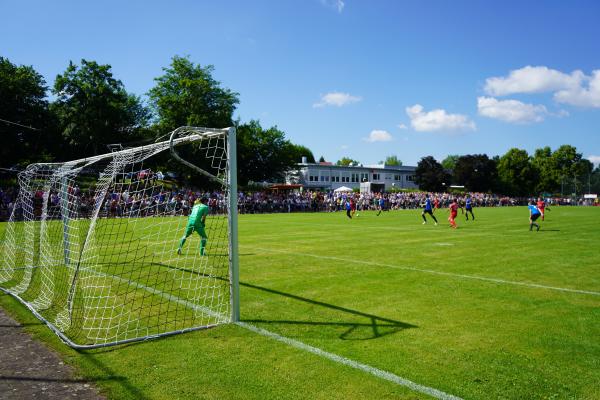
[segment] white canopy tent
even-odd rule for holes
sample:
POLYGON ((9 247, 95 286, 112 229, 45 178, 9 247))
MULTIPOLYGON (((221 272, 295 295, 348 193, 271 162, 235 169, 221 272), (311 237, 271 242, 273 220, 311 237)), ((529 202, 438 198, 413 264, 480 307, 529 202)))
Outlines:
POLYGON ((344 186, 342 186, 334 190, 334 192, 352 192, 353 190, 354 189, 344 186))

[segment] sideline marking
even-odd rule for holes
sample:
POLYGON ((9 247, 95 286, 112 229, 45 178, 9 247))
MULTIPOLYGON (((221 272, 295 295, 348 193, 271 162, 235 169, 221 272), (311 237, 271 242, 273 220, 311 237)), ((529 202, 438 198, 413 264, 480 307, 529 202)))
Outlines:
MULTIPOLYGON (((362 371, 418 392, 423 393, 440 400, 464 400, 461 398, 430 387, 419 384, 394 374, 344 357, 278 334, 250 324, 242 322, 235 322, 234 324, 258 334, 283 343, 300 350, 305 351, 330 360, 362 371)), ((104 275, 125 282, 138 288, 160 296, 166 299, 186 306, 195 310, 199 309, 203 312, 216 317, 223 317, 223 315, 189 301, 170 294, 165 293, 132 280, 128 280, 115 276, 102 273, 98 271, 93 271, 104 275)))
POLYGON ((394 374, 338 355, 304 343, 243 322, 237 322, 236 324, 251 331, 286 344, 290 346, 319 356, 344 365, 366 372, 379 378, 387 380, 399 385, 407 387, 413 390, 441 400, 462 400, 462 398, 452 395, 430 387, 418 384, 394 374))
POLYGON ((312 254, 293 252, 292 251, 260 248, 252 246, 253 249, 269 252, 288 254, 315 258, 326 259, 351 263, 385 267, 433 274, 447 276, 462 278, 485 281, 503 284, 507 284, 559 291, 582 294, 587 294, 596 296, 600 296, 600 292, 566 288, 549 286, 539 284, 506 280, 502 279, 485 277, 473 275, 460 274, 419 268, 395 265, 359 260, 347 259, 339 257, 314 255, 312 254))

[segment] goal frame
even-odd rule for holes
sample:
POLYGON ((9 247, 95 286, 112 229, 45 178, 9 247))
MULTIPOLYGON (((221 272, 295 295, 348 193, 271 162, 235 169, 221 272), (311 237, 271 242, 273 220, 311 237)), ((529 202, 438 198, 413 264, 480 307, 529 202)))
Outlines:
MULTIPOLYGON (((234 324, 240 322, 239 275, 238 213, 237 166, 237 146, 236 129, 232 127, 221 129, 184 126, 171 131, 169 140, 148 145, 136 147, 136 149, 154 146, 161 144, 168 145, 174 159, 192 169, 203 174, 202 169, 183 159, 176 153, 175 147, 182 144, 197 141, 202 135, 197 133, 179 138, 174 137, 180 132, 197 131, 226 134, 227 154, 227 182, 222 182, 228 189, 228 220, 229 270, 230 311, 229 322, 234 324)), ((72 341, 64 332, 38 312, 30 302, 26 301, 23 297, 11 290, 0 286, 0 292, 10 295, 31 311, 33 315, 43 323, 61 339, 68 346, 77 350, 100 348, 150 340, 192 331, 207 329, 219 325, 215 324, 186 328, 162 333, 114 341, 106 343, 90 344, 79 344, 72 341)), ((63 220, 63 229, 62 236, 65 243, 64 250, 65 263, 68 263, 69 251, 70 251, 67 239, 68 227, 63 220)), ((103 159, 107 155, 100 155, 76 160, 69 161, 63 164, 74 164, 103 159)), ((111 153, 112 156, 116 156, 120 153, 124 154, 130 150, 126 149, 111 153)), ((35 165, 52 165, 57 163, 35 163, 35 165)), ((63 199, 59 207, 65 207, 63 199)), ((33 269, 38 267, 33 265, 29 268, 33 269)), ((211 175, 204 170, 205 175, 211 175)))

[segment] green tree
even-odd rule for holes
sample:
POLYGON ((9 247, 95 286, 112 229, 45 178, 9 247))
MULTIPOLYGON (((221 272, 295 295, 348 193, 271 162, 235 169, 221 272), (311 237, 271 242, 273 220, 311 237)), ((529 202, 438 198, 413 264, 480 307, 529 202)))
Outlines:
POLYGON ((18 66, 11 63, 7 58, 0 57, 0 136, 3 141, 0 151, 0 165, 6 167, 19 163, 26 164, 36 161, 48 161, 53 159, 59 149, 60 141, 57 137, 53 118, 49 111, 48 103, 45 99, 47 88, 43 77, 30 66, 18 66))
POLYGON ((554 193, 560 190, 560 175, 557 168, 556 161, 552 156, 552 152, 550 147, 546 146, 535 150, 532 160, 532 166, 536 169, 537 179, 536 192, 541 193, 554 193))
POLYGON ((315 163, 315 159, 313 154, 311 150, 305 146, 289 143, 289 147, 287 150, 290 154, 290 158, 297 163, 301 163, 302 157, 306 157, 308 163, 315 163))
POLYGON ((354 160, 348 157, 343 157, 335 163, 337 164, 335 165, 342 166, 348 166, 352 164, 359 164, 359 161, 354 160))
POLYGON ((454 179, 455 183, 464 185, 467 190, 471 191, 482 192, 493 191, 497 188, 498 184, 496 160, 490 158, 484 154, 478 154, 474 155, 466 155, 459 157, 454 169, 454 179))
POLYGON ((327 162, 326 161, 323 155, 321 155, 319 159, 319 163, 323 162, 327 162))
POLYGON ((181 126, 194 126, 218 128, 225 128, 233 125, 232 117, 236 106, 239 102, 238 98, 239 94, 223 87, 211 76, 215 68, 211 65, 204 67, 195 64, 185 57, 174 56, 168 68, 163 68, 164 74, 156 79, 156 86, 151 89, 148 94, 152 108, 158 119, 158 128, 163 134, 181 126))
POLYGON ((527 151, 515 148, 513 148, 500 158, 497 167, 498 177, 501 191, 506 194, 514 196, 523 196, 535 193, 535 186, 537 179, 537 172, 532 163, 527 151))
POLYGON ((395 155, 391 155, 386 157, 385 161, 381 161, 380 164, 382 164, 392 166, 402 166, 402 161, 398 159, 399 158, 395 155))
POLYGON ((241 185, 246 185, 250 181, 259 182, 266 181, 270 182, 283 181, 287 173, 296 169, 302 155, 307 156, 314 163, 314 156, 306 147, 295 145, 285 138, 284 132, 275 127, 264 130, 258 121, 254 120, 237 126, 238 151, 238 176, 241 185))
POLYGON ((114 78, 112 74, 110 65, 101 65, 93 61, 81 60, 81 67, 71 62, 64 73, 57 76, 52 92, 57 96, 56 100, 51 106, 57 117, 62 135, 73 151, 71 158, 78 156, 96 155, 105 151, 104 144, 127 142, 139 139, 141 130, 147 123, 149 119, 149 113, 138 97, 127 93, 121 81, 114 78))
POLYGON ((440 191, 444 191, 450 180, 450 176, 445 171, 441 164, 431 156, 422 157, 418 163, 415 172, 415 182, 421 190, 438 192, 440 191))
POLYGON ((450 171, 454 170, 455 167, 458 160, 460 156, 458 155, 448 155, 441 163, 441 164, 444 168, 445 169, 450 171))
POLYGON ((600 194, 600 163, 592 172, 590 176, 588 178, 588 191, 591 193, 600 194))

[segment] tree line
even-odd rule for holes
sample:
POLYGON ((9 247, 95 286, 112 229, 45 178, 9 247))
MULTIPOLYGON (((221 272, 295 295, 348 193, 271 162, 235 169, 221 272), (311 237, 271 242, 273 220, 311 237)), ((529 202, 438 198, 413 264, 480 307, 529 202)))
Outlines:
MULTIPOLYGON (((307 147, 293 143, 285 137, 285 133, 276 127, 263 128, 258 120, 243 122, 232 118, 239 101, 239 94, 223 86, 213 78, 214 67, 195 64, 186 57, 174 56, 162 75, 154 79, 155 83, 146 95, 146 100, 127 91, 123 83, 114 77, 111 66, 83 59, 79 64, 70 62, 63 73, 57 75, 50 88, 42 76, 31 66, 16 65, 6 58, 0 56, 0 137, 4 140, 0 150, 0 167, 19 169, 30 163, 72 160, 108 152, 108 145, 117 143, 133 146, 149 143, 180 126, 195 126, 221 128, 235 126, 237 130, 238 144, 239 181, 243 186, 250 182, 281 181, 288 170, 296 166, 302 156, 308 157, 308 162, 314 162, 314 156, 307 147)), ((165 157, 158 166, 186 175, 186 170, 165 157)))
MULTIPOLYGON (((114 77, 111 66, 83 59, 79 64, 70 62, 63 73, 57 75, 51 87, 32 66, 18 66, 0 56, 0 136, 3 141, 0 151, 0 168, 21 168, 32 162, 64 161, 106 153, 110 144, 118 143, 133 146, 149 143, 180 126, 237 127, 239 180, 242 186, 252 182, 281 181, 289 170, 294 169, 303 155, 311 162, 315 162, 313 154, 307 147, 292 143, 277 126, 263 128, 258 120, 243 122, 232 118, 239 101, 239 94, 223 86, 213 78, 214 67, 195 64, 186 57, 174 56, 143 99, 127 91, 123 83, 114 77)), ((538 193, 569 193, 586 191, 600 192, 600 167, 595 169, 573 146, 564 145, 553 151, 548 147, 537 149, 532 155, 519 148, 510 149, 505 155, 491 158, 484 154, 450 155, 440 163, 431 156, 423 157, 417 165, 416 181, 422 190, 442 191, 453 185, 463 185, 471 191, 504 193, 513 196, 523 196, 538 193)), ((185 179, 194 180, 187 169, 165 156, 157 166, 179 173, 185 179)), ((381 162, 389 165, 403 165, 393 154, 381 162)), ((358 161, 344 156, 336 165, 358 165, 358 161)))
POLYGON ((433 156, 423 157, 418 163, 415 174, 415 181, 421 189, 429 191, 446 191, 451 185, 464 186, 467 191, 482 192, 492 192, 521 197, 535 195, 546 194, 563 196, 589 192, 596 193, 600 192, 600 166, 595 169, 592 163, 583 157, 573 145, 562 145, 553 151, 550 147, 539 148, 531 155, 524 149, 512 148, 503 155, 490 158, 486 154, 450 155, 439 163, 433 156))

